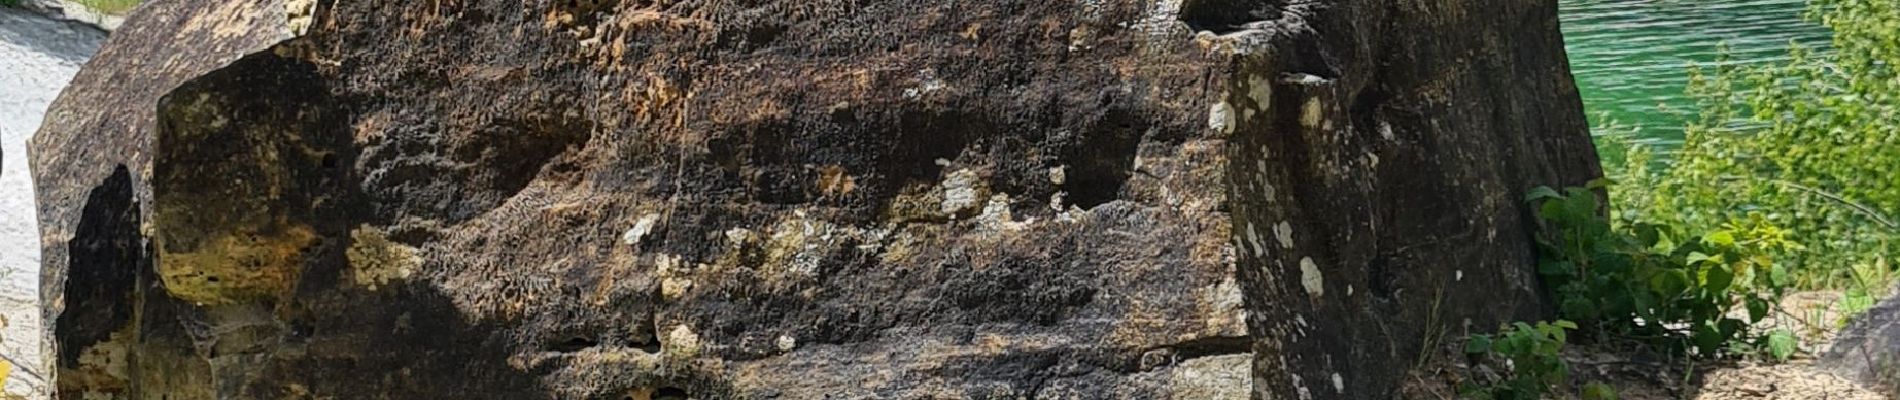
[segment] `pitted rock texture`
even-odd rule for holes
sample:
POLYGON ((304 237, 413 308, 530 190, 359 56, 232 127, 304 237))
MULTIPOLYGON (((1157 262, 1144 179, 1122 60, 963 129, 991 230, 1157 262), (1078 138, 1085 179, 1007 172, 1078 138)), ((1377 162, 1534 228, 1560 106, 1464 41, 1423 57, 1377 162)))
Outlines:
POLYGON ((1461 0, 1430 4, 1376 1, 647 1, 230 2, 174 0, 151 3, 134 15, 60 103, 35 146, 47 243, 45 279, 58 349, 58 380, 62 398, 543 398, 576 399, 735 398, 1389 398, 1426 334, 1539 317, 1525 188, 1580 184, 1599 175, 1549 1, 1461 0), (124 97, 100 88, 111 76, 151 83, 151 92, 124 97), (134 62, 171 46, 198 49, 173 65, 134 62), (212 29, 139 36, 200 20, 217 20, 212 29), (120 103, 137 112, 91 113, 94 106, 120 103))

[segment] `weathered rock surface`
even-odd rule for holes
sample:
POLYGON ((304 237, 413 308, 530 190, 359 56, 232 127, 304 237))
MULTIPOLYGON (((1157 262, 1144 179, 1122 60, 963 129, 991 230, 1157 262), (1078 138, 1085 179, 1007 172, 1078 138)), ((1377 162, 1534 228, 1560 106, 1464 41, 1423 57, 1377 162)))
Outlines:
POLYGON ((1889 396, 1900 396, 1900 294, 1888 298, 1854 319, 1837 335, 1832 345, 1821 355, 1818 365, 1867 386, 1877 388, 1889 396))
POLYGON ((174 0, 151 3, 132 16, 60 101, 34 146, 46 244, 45 281, 61 397, 278 398, 1388 398, 1427 335, 1539 316, 1525 188, 1579 184, 1599 175, 1549 1, 1464 0, 1423 3, 1375 1, 591 1, 305 2, 174 0))

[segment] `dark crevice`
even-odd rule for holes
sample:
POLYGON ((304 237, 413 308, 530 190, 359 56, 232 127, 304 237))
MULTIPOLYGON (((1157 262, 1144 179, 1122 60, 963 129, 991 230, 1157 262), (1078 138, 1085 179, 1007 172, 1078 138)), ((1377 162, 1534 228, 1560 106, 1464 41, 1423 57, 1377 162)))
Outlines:
POLYGON ((1305 83, 1306 79, 1301 75, 1319 78, 1322 81, 1337 81, 1341 76, 1339 62, 1323 48, 1324 42, 1315 38, 1309 38, 1305 40, 1295 40, 1291 57, 1285 70, 1286 74, 1297 78, 1289 79, 1296 82, 1305 83))
POLYGON ((634 347, 644 352, 655 354, 659 353, 661 349, 660 343, 655 332, 651 328, 637 333, 629 339, 630 346, 634 347))
POLYGON ((1388 255, 1381 255, 1370 260, 1367 266, 1367 285, 1373 296, 1383 300, 1390 300, 1396 291, 1398 284, 1390 266, 1392 257, 1388 255))
POLYGON ((1253 22, 1275 20, 1282 11, 1283 5, 1274 0, 1187 0, 1182 5, 1178 18, 1195 31, 1209 31, 1216 34, 1226 34, 1244 29, 1247 24, 1253 22))
POLYGON ((684 389, 673 387, 662 387, 656 391, 653 397, 654 400, 686 400, 691 398, 691 395, 684 389))
POLYGON ((1381 88, 1375 86, 1366 88, 1355 95, 1353 99, 1350 114, 1353 119, 1354 127, 1362 136, 1368 139, 1375 139, 1379 137, 1378 129, 1379 113, 1385 104, 1390 100, 1391 96, 1381 88))
POLYGON ((896 178, 895 183, 914 182, 934 183, 943 175, 943 168, 936 160, 956 160, 972 143, 979 135, 1002 130, 995 124, 983 116, 953 112, 910 111, 900 116, 897 138, 892 144, 895 150, 882 161, 879 170, 889 176, 896 178))
POLYGON ((1122 373, 1143 372, 1197 358, 1241 354, 1251 354, 1253 339, 1247 336, 1216 336, 1198 338, 1182 342, 1148 348, 1135 353, 1139 356, 1114 363, 1107 368, 1122 373))
POLYGON ((576 336, 551 344, 548 349, 556 352, 567 353, 577 352, 596 347, 600 343, 590 338, 576 336))
POLYGON ((577 119, 540 119, 508 122, 490 131, 487 137, 468 146, 457 149, 461 160, 477 160, 475 165, 492 166, 485 171, 491 175, 489 187, 509 197, 523 189, 560 155, 588 141, 595 129, 594 123, 577 119))
POLYGON ((1119 199, 1126 183, 1134 173, 1134 162, 1149 123, 1132 111, 1111 109, 1101 122, 1097 123, 1064 158, 1069 163, 1061 189, 1068 194, 1066 201, 1086 210, 1119 199))
POLYGON ((1180 360, 1185 360, 1197 358, 1238 354, 1250 354, 1252 350, 1252 338, 1245 336, 1213 336, 1194 339, 1169 346, 1180 360))

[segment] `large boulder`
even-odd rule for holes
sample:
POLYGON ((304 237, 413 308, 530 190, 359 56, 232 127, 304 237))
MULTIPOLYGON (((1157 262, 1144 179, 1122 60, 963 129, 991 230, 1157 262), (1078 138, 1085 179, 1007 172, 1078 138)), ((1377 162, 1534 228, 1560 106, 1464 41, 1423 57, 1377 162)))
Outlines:
POLYGON ((1832 345, 1821 356, 1817 364, 1835 373, 1881 391, 1890 396, 1900 396, 1900 293, 1895 293, 1858 316, 1837 334, 1832 345))
POLYGON ((1389 398, 1428 337, 1544 315, 1532 273, 1534 222, 1521 194, 1535 185, 1578 185, 1600 174, 1549 0, 1461 0, 1420 3, 1359 0, 840 1, 456 0, 411 2, 170 0, 151 3, 132 16, 61 100, 34 145, 46 241, 45 282, 62 398, 683 398, 1389 398))

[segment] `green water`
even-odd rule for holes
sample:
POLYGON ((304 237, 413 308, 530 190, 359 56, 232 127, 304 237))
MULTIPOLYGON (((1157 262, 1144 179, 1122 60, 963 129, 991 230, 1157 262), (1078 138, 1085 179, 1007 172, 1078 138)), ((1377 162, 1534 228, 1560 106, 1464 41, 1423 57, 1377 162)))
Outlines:
POLYGON ((1636 127, 1638 140, 1670 146, 1680 143, 1682 122, 1695 114, 1694 100, 1683 95, 1691 62, 1707 66, 1716 59, 1718 43, 1729 43, 1732 63, 1760 63, 1786 60, 1788 43, 1795 40, 1804 45, 1820 47, 1828 43, 1828 31, 1820 25, 1802 20, 1806 0, 1560 0, 1560 13, 1571 65, 1591 121, 1601 124, 1603 115, 1624 125, 1636 127))

